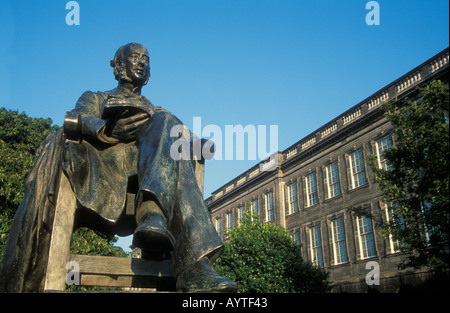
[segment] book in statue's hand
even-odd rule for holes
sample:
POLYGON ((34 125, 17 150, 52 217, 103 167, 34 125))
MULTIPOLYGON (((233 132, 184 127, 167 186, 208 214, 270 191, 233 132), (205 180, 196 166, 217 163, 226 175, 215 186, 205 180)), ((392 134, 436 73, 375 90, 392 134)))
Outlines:
POLYGON ((144 112, 151 116, 153 115, 154 111, 153 105, 149 101, 142 97, 141 99, 120 97, 112 95, 109 95, 107 99, 102 106, 102 119, 111 119, 119 117, 122 118, 138 114, 144 112))

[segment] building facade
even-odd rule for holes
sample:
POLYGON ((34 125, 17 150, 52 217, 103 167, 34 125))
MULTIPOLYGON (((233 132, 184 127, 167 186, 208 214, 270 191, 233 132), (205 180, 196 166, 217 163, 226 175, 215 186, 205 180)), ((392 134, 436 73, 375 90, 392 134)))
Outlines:
POLYGON ((382 199, 382 195, 369 166, 369 159, 374 156, 379 167, 387 167, 381 153, 396 143, 393 128, 380 110, 381 104, 389 100, 411 96, 417 86, 425 85, 436 78, 448 82, 448 70, 449 52, 448 48, 351 108, 282 152, 277 152, 270 162, 257 164, 217 190, 206 201, 217 230, 225 241, 225 232, 237 226, 244 210, 250 209, 259 214, 262 221, 285 227, 294 239, 302 243, 301 253, 303 258, 330 272, 330 279, 334 284, 333 292, 365 292, 369 291, 396 292, 401 286, 418 284, 427 279, 429 273, 407 269, 399 272, 397 265, 407 256, 398 250, 398 243, 390 239, 385 239, 377 234, 376 222, 368 218, 358 218, 349 213, 345 208, 362 206, 384 219, 390 219, 389 207, 382 199), (273 171, 264 171, 264 167, 270 167, 277 157, 278 163, 273 171), (379 283, 373 274, 379 273, 379 283))

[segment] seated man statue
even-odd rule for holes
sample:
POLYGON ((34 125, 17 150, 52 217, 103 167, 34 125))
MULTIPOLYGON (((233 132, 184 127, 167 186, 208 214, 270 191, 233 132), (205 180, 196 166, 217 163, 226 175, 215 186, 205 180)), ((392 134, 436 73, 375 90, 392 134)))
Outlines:
MULTIPOLYGON (((195 175, 194 166, 190 158, 177 160, 171 157, 171 149, 176 140, 190 140, 184 131, 174 135, 172 130, 183 123, 176 117, 162 108, 153 106, 148 99, 141 95, 141 89, 147 82, 150 76, 149 55, 145 47, 135 42, 119 47, 111 64, 119 87, 107 92, 85 92, 79 99, 74 110, 67 114, 64 127, 65 136, 74 140, 64 141, 63 145, 56 143, 58 134, 47 140, 41 147, 40 155, 36 157, 37 162, 27 180, 36 172, 32 184, 26 181, 26 195, 41 188, 51 196, 50 187, 36 187, 46 174, 38 174, 44 170, 45 157, 51 160, 56 151, 60 151, 59 165, 68 177, 79 205, 84 213, 85 225, 117 234, 126 233, 123 225, 132 225, 133 245, 142 249, 144 258, 159 257, 162 253, 171 251, 177 290, 184 291, 204 290, 225 291, 236 291, 237 287, 234 282, 218 275, 211 265, 223 250, 223 245, 212 223, 195 175), (130 205, 135 208, 133 223, 125 223, 123 218, 130 205)), ((0 274, 7 270, 8 266, 20 268, 9 254, 15 254, 13 245, 17 245, 24 231, 17 230, 28 218, 23 204, 16 215, 8 241, 0 274)), ((38 248, 45 245, 35 244, 36 248, 28 253, 28 265, 22 265, 22 269, 30 271, 30 278, 39 271, 29 269, 33 255, 46 248, 38 248)), ((48 209, 43 209, 39 217, 45 222, 48 209)), ((27 211, 34 210, 29 203, 27 211)), ((47 181, 46 185, 55 185, 47 181)))

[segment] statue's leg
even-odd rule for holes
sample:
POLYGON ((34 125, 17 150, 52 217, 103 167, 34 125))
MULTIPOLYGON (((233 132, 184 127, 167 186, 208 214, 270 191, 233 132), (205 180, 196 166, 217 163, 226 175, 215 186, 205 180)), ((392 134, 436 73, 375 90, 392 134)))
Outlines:
POLYGON ((139 188, 136 199, 136 207, 139 208, 142 202, 153 196, 160 206, 169 224, 172 218, 178 180, 178 162, 175 162, 170 156, 170 147, 176 139, 170 136, 170 131, 172 127, 181 123, 176 117, 169 113, 164 111, 160 111, 155 113, 151 120, 147 123, 143 125, 138 136, 137 144, 138 148, 138 180, 139 188))
POLYGON ((216 258, 218 258, 223 251, 224 247, 215 229, 211 220, 210 214, 203 200, 203 197, 194 174, 192 161, 179 161, 179 187, 177 193, 177 197, 171 229, 176 237, 176 242, 173 254, 173 263, 174 273, 177 280, 176 287, 178 291, 198 291, 237 292, 237 286, 234 282, 217 274, 213 268, 212 264, 216 258))
POLYGON ((137 142, 139 151, 138 162, 139 191, 137 197, 137 209, 148 194, 155 197, 163 212, 170 230, 176 239, 175 250, 175 265, 181 271, 191 263, 206 255, 210 255, 213 261, 216 256, 215 251, 220 251, 223 245, 211 221, 210 214, 205 204, 195 176, 194 168, 190 160, 174 160, 170 154, 171 147, 181 136, 171 137, 171 131, 173 127, 178 127, 183 123, 171 113, 164 111, 158 111, 148 123, 142 126, 137 142))
POLYGON ((194 169, 191 161, 179 160, 179 183, 177 191, 176 202, 171 229, 176 239, 175 249, 173 254, 174 258, 174 272, 176 276, 190 266, 204 257, 207 257, 211 263, 220 255, 223 250, 223 244, 212 223, 210 214, 207 208, 195 177, 194 169))
POLYGON ((136 198, 136 219, 137 227, 134 233, 133 241, 133 245, 143 249, 143 256, 154 257, 160 257, 164 252, 173 250, 175 240, 172 234, 167 228, 172 219, 177 185, 178 168, 178 164, 170 159, 170 147, 173 141, 170 135, 170 129, 175 125, 181 123, 168 112, 157 112, 150 121, 143 125, 139 133, 137 142, 138 152, 137 171, 139 187, 136 198))
POLYGON ((196 178, 194 168, 191 160, 176 160, 172 158, 170 153, 171 147, 180 137, 171 137, 171 131, 173 127, 183 125, 178 119, 168 112, 157 112, 149 122, 142 129, 139 135, 138 144, 139 153, 138 162, 139 191, 137 197, 137 206, 141 205, 145 199, 154 199, 156 204, 160 205, 171 233, 174 237, 173 266, 178 288, 186 291, 200 289, 225 289, 236 290, 234 283, 217 275, 211 265, 223 250, 223 244, 214 227, 196 178))

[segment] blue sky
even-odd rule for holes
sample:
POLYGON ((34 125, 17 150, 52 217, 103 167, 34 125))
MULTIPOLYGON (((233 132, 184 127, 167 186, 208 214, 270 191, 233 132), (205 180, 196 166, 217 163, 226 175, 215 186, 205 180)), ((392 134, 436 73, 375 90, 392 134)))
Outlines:
MULTIPOLYGON (((283 150, 343 112, 442 50, 449 46, 449 2, 445 0, 380 0, 380 25, 367 25, 365 19, 368 12, 365 0, 166 0, 142 0, 126 1, 80 0, 80 25, 66 25, 66 0, 31 1, 27 0, 3 0, 0 15, 0 107, 23 112, 32 117, 51 117, 55 124, 62 125, 65 112, 73 108, 79 96, 86 90, 101 91, 113 89, 116 85, 109 63, 118 47, 129 42, 140 42, 149 49, 151 60, 151 79, 142 92, 150 101, 171 111, 191 128, 194 117, 201 117, 202 125, 214 124, 224 129, 225 125, 278 125, 278 150, 283 150)), ((206 164, 205 197, 258 162, 258 160, 212 160, 206 164)))

